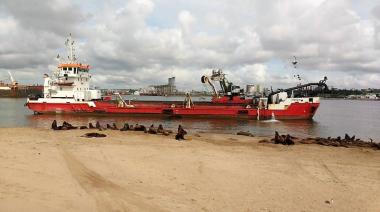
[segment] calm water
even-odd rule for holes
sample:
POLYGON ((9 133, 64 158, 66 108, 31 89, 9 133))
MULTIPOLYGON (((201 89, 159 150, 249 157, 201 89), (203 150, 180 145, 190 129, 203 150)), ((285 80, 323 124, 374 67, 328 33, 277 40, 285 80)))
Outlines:
POLYGON ((187 130, 194 132, 201 131, 210 132, 235 133, 240 130, 249 131, 259 135, 272 135, 275 129, 281 133, 289 133, 300 136, 344 136, 344 132, 366 140, 370 138, 380 142, 380 101, 328 100, 322 100, 321 104, 313 120, 292 120, 273 122, 250 120, 206 119, 172 119, 160 117, 148 117, 144 116, 138 117, 100 115, 35 115, 24 106, 25 99, 4 99, 0 98, 0 127, 31 127, 46 128, 50 127, 51 122, 55 119, 60 123, 64 120, 76 125, 87 125, 88 122, 94 122, 99 121, 104 124, 115 122, 120 126, 124 123, 135 124, 137 123, 146 125, 163 123, 164 127, 175 129, 179 124, 183 124, 187 130))

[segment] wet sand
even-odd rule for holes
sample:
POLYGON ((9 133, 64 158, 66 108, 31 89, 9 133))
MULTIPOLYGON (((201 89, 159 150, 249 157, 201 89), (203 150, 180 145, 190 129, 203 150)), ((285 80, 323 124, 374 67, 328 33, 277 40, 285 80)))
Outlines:
POLYGON ((55 131, 44 129, 20 128, 0 128, 0 211, 380 211, 380 151, 368 149, 320 146, 316 145, 304 145, 284 146, 258 142, 261 138, 219 134, 209 134, 189 135, 187 141, 175 141, 174 136, 150 135, 138 132, 103 131, 107 138, 85 138, 79 137, 87 132, 98 132, 94 130, 55 131))

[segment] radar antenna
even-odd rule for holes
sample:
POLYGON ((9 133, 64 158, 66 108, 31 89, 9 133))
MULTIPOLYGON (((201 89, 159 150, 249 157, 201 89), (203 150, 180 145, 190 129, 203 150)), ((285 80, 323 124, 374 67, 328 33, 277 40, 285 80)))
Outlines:
POLYGON ((298 62, 296 56, 292 56, 294 57, 294 61, 293 59, 292 63, 294 67, 294 68, 298 68, 297 67, 298 62))

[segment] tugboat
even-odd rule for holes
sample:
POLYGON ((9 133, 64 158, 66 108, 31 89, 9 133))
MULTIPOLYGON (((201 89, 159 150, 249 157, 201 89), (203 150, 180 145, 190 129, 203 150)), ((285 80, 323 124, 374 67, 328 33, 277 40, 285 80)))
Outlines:
POLYGON ((278 119, 312 119, 320 104, 320 100, 317 94, 327 89, 326 82, 327 78, 316 83, 311 83, 297 86, 292 88, 275 91, 265 95, 248 97, 244 94, 244 90, 230 82, 226 78, 222 70, 213 70, 212 76, 201 76, 201 82, 209 84, 213 88, 214 96, 210 102, 192 102, 190 94, 187 94, 183 102, 159 102, 125 101, 122 96, 116 93, 116 100, 112 100, 109 96, 102 97, 100 90, 90 89, 90 84, 91 78, 89 65, 78 62, 75 53, 74 42, 70 34, 65 43, 68 50, 68 60, 58 64, 57 68, 51 76, 45 74, 44 79, 44 84, 43 97, 31 97, 27 99, 26 106, 36 114, 53 113, 75 113, 130 114, 153 114, 165 116, 180 117, 205 117, 209 118, 214 117, 261 119, 270 119, 274 116, 278 119), (212 81, 219 81, 222 91, 218 92, 212 81))

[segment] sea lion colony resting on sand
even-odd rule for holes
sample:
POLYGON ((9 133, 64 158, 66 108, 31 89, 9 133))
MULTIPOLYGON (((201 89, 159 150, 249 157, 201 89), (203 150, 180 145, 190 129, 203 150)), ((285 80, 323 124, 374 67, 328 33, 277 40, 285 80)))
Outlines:
POLYGON ((76 127, 65 121, 63 122, 62 126, 58 126, 57 123, 57 122, 55 119, 52 123, 51 128, 54 130, 67 130, 76 129, 79 127, 76 127))
MULTIPOLYGON (((80 126, 79 129, 97 129, 101 131, 108 129, 112 130, 129 131, 142 131, 146 133, 153 134, 160 134, 168 136, 169 135, 174 132, 171 130, 166 130, 164 129, 162 124, 159 124, 158 128, 156 129, 153 124, 148 128, 147 128, 143 125, 137 124, 133 126, 126 123, 124 125, 120 130, 114 122, 112 125, 108 124, 106 124, 106 128, 102 126, 98 120, 95 125, 95 126, 90 122, 87 128, 87 126, 80 126)), ((58 126, 56 120, 53 120, 51 128, 54 130, 65 130, 78 129, 78 127, 76 127, 65 121, 64 121, 62 126, 58 126)), ((184 135, 188 134, 187 133, 180 124, 178 128, 178 132, 175 139, 179 140, 184 139, 184 135)))
POLYGON ((319 137, 313 138, 308 138, 300 140, 299 143, 304 144, 315 144, 327 146, 342 147, 347 147, 345 148, 352 147, 371 148, 371 149, 380 150, 380 143, 376 143, 372 142, 372 138, 370 142, 355 138, 355 135, 351 137, 347 134, 345 134, 345 138, 343 139, 339 136, 335 138, 327 137, 329 138, 323 138, 319 137))
POLYGON ((372 142, 372 140, 369 142, 358 139, 355 138, 355 135, 351 137, 347 134, 346 133, 343 140, 340 136, 333 138, 329 137, 325 138, 318 137, 314 138, 310 138, 300 139, 296 137, 290 136, 289 134, 285 135, 280 135, 276 130, 275 132, 275 136, 271 140, 276 144, 290 145, 294 145, 296 141, 297 142, 301 144, 316 144, 325 146, 344 147, 348 148, 349 147, 353 147, 370 148, 376 150, 380 150, 380 143, 376 143, 372 142))
MULTIPOLYGON (((320 138, 322 137, 299 139, 288 134, 286 135, 281 135, 275 130, 275 136, 271 140, 274 144, 293 145, 295 144, 295 142, 303 144, 315 144, 327 146, 344 147, 356 147, 369 148, 377 150, 380 150, 380 143, 376 143, 371 140, 370 142, 364 141, 355 137, 355 135, 351 137, 346 133, 343 140, 340 136, 333 138, 329 137, 325 138, 320 138)), ((144 125, 135 124, 135 126, 125 123, 123 127, 119 131, 143 131, 150 134, 157 134, 168 135, 173 132, 170 130, 165 130, 161 124, 156 129, 153 124, 147 129, 144 125)), ((77 129, 79 128, 65 121, 63 122, 62 126, 58 126, 57 122, 58 121, 54 120, 51 125, 51 129, 56 130, 66 130, 77 129)), ((85 126, 80 126, 79 129, 99 129, 100 131, 108 129, 119 130, 114 122, 111 127, 111 125, 107 124, 107 128, 102 127, 97 120, 95 128, 92 123, 89 123, 88 128, 85 126)), ((178 127, 178 131, 175 137, 176 140, 180 140, 185 139, 186 132, 180 124, 178 127)), ((241 131, 237 133, 238 135, 253 136, 253 134, 246 132, 241 131)), ((267 140, 263 140, 259 143, 266 143, 271 142, 267 140)))
POLYGON ((294 145, 294 141, 291 139, 295 138, 289 135, 290 134, 284 135, 280 135, 276 130, 275 132, 274 143, 277 144, 290 145, 294 145))

